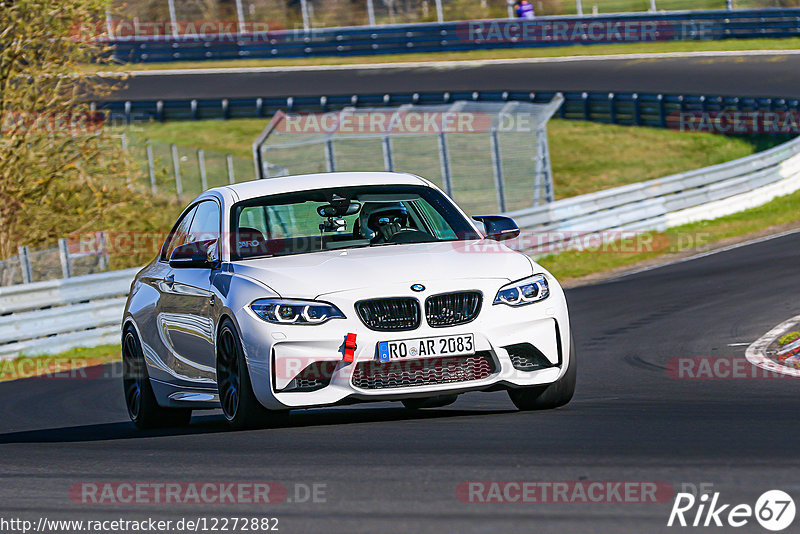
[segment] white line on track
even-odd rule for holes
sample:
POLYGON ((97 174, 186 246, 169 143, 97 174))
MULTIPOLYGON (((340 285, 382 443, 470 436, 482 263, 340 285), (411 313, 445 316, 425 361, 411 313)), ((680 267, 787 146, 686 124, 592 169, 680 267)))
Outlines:
POLYGON ((794 369, 778 364, 766 356, 766 348, 792 324, 800 320, 800 315, 787 320, 776 326, 748 347, 745 354, 748 361, 758 367, 774 372, 776 372, 796 377, 800 377, 800 369, 794 369))
POLYGON ((425 68, 444 69, 472 68, 493 65, 506 65, 605 61, 622 61, 656 59, 732 57, 751 56, 793 56, 800 55, 800 50, 743 50, 739 51, 706 51, 621 54, 528 58, 510 58, 500 59, 404 62, 361 64, 258 67, 229 67, 186 69, 136 70, 123 72, 100 71, 99 76, 112 76, 122 74, 137 76, 206 75, 213 74, 234 74, 313 71, 326 70, 384 70, 425 68))

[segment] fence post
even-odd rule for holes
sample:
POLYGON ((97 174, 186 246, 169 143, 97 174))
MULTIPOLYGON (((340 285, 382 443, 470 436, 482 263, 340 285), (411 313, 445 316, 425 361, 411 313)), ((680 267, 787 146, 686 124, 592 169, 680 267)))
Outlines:
POLYGON ((453 191, 451 177, 451 173, 448 147, 445 132, 440 132, 438 136, 440 157, 441 170, 444 190, 447 195, 452 198, 453 196, 453 191))
POLYGON ((245 33, 246 29, 245 25, 243 8, 241 0, 236 0, 235 4, 237 13, 238 25, 238 30, 240 34, 245 33))
POLYGON ((329 138, 325 141, 324 147, 325 155, 327 170, 329 172, 336 172, 336 167, 335 154, 333 144, 333 140, 329 138))
POLYGON ((182 181, 180 171, 180 165, 178 152, 176 144, 171 144, 171 152, 173 163, 173 168, 176 187, 176 193, 179 200, 182 197, 183 193, 182 181))
POLYGON ((205 162, 204 154, 204 150, 198 148, 197 153, 198 164, 201 181, 201 187, 203 191, 208 189, 206 169, 205 162))
POLYGON ((435 0, 436 9, 437 15, 437 20, 439 23, 443 23, 444 19, 443 13, 442 0, 435 0))
POLYGON ((148 163, 149 174, 151 189, 153 195, 157 194, 157 188, 155 172, 154 163, 154 159, 152 146, 149 140, 146 140, 146 151, 148 163))
POLYGON ((104 231, 98 232, 98 266, 99 270, 104 271, 108 269, 109 258, 106 239, 106 235, 104 231))
POLYGON ((490 134, 491 155, 494 173, 494 179, 497 193, 498 209, 500 213, 506 212, 506 204, 504 188, 504 182, 500 149, 498 134, 496 128, 492 128, 490 134))
MULTIPOLYGON (((121 142, 122 150, 126 153, 126 157, 127 157, 128 149, 128 142, 127 135, 123 132, 121 135, 121 142)), ((130 185, 131 179, 131 178, 130 174, 126 174, 126 183, 130 185)))
POLYGON ((547 136, 546 125, 542 124, 537 129, 537 150, 535 168, 534 193, 534 206, 540 205, 541 197, 541 192, 542 186, 544 187, 545 201, 551 203, 554 199, 554 192, 552 171, 549 156, 549 150, 547 136))
POLYGON ((174 39, 178 39, 178 29, 176 21, 176 12, 175 7, 174 0, 168 0, 168 5, 171 27, 171 32, 174 39))
POLYGON ((382 140, 383 155, 384 159, 385 170, 390 172, 394 172, 394 163, 393 156, 391 138, 388 136, 384 136, 382 140))
POLYGON ((19 246, 18 249, 18 256, 21 270, 22 274, 23 283, 31 283, 33 278, 32 273, 32 268, 30 260, 29 251, 27 246, 19 246))
POLYGON ((59 252, 63 278, 71 278, 72 274, 69 256, 68 243, 66 238, 62 238, 58 240, 59 252))
POLYGON ((229 154, 226 155, 227 171, 229 180, 229 184, 235 184, 235 177, 233 163, 233 157, 229 154))
POLYGON ((304 30, 307 31, 310 29, 309 13, 308 8, 307 0, 300 0, 301 6, 301 11, 304 30))
POLYGON ((367 6, 368 24, 371 26, 376 26, 375 16, 374 9, 373 0, 367 0, 367 6))

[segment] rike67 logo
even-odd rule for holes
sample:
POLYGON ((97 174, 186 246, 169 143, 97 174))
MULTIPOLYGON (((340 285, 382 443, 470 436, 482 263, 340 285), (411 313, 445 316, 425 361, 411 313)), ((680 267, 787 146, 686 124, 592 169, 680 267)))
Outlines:
POLYGON ((791 525, 796 514, 795 504, 791 496, 780 490, 771 490, 762 494, 756 501, 754 506, 744 503, 737 504, 723 503, 718 492, 711 494, 705 493, 697 497, 691 493, 678 493, 675 498, 667 526, 694 527, 729 527, 738 528, 750 524, 754 520, 764 528, 771 531, 782 531, 791 525))

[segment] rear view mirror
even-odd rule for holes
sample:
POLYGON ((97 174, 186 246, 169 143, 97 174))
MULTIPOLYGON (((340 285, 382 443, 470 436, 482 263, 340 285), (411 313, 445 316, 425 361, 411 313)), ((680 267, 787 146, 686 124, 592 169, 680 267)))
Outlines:
POLYGON ((318 214, 322 217, 331 218, 329 217, 339 218, 355 214, 360 210, 362 204, 355 202, 351 203, 345 204, 330 204, 319 206, 317 209, 318 214))
POLYGON ((511 239, 518 237, 520 233, 519 228, 512 218, 496 215, 475 216, 473 218, 478 221, 483 222, 485 228, 486 238, 499 241, 511 239))

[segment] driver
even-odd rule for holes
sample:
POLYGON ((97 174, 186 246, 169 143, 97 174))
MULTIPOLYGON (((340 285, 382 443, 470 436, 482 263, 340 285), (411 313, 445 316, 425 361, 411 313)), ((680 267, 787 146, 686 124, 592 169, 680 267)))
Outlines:
POLYGON ((359 215, 359 232, 361 236, 366 239, 370 239, 373 243, 382 243, 390 241, 393 235, 403 230, 408 228, 408 212, 405 206, 400 202, 384 203, 369 202, 363 205, 359 215))

